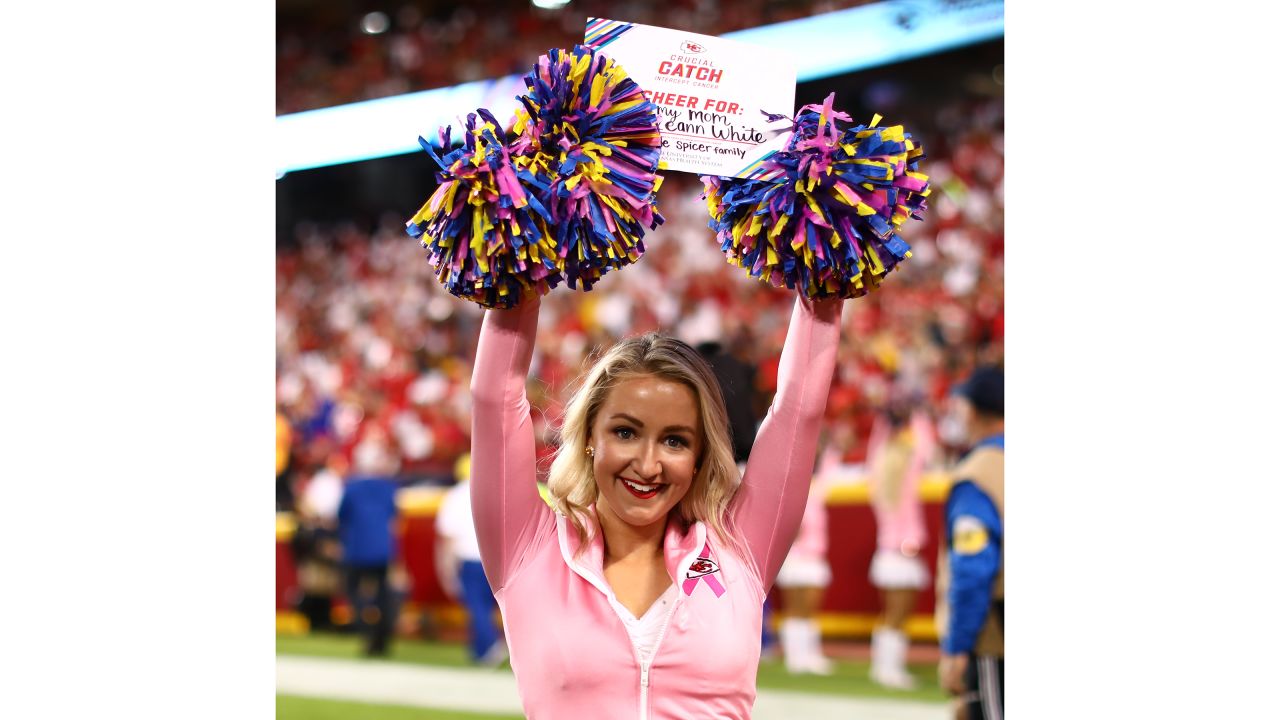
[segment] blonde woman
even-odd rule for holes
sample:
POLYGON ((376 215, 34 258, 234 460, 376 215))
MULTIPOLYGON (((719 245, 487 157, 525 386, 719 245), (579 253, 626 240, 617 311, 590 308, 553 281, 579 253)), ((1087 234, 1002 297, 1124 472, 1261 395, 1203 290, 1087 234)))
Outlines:
POLYGON ((548 476, 554 510, 540 499, 535 484, 534 440, 525 386, 533 352, 539 307, 535 299, 513 309, 486 311, 471 385, 474 396, 472 505, 485 569, 503 614, 511 657, 525 713, 530 718, 751 717, 760 648, 762 605, 798 527, 806 502, 820 424, 835 363, 841 301, 796 300, 782 354, 777 394, 758 434, 741 481, 735 466, 723 399, 711 369, 691 346, 656 334, 626 339, 609 349, 590 370, 566 408, 559 449, 548 476))

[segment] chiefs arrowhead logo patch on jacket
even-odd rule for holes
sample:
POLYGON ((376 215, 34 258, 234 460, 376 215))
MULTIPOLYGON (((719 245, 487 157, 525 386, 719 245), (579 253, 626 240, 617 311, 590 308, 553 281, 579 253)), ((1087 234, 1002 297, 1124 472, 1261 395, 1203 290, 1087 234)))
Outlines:
POLYGON ((686 572, 686 579, 681 586, 686 596, 691 596, 698 585, 700 580, 711 589, 717 598, 723 595, 725 591, 723 584, 713 575, 721 570, 715 561, 710 556, 709 544, 706 544, 696 560, 691 564, 686 572))

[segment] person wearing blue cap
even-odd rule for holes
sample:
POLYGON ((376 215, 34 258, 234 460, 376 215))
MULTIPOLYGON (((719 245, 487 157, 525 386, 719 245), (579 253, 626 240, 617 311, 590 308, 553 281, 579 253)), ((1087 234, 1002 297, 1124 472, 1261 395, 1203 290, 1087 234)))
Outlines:
POLYGON ((940 686, 966 707, 968 720, 1000 720, 1003 716, 1004 655, 1003 622, 1004 377, 1001 367, 980 367, 958 389, 962 416, 972 447, 952 473, 952 483, 944 507, 945 540, 939 562, 938 583, 939 628, 942 634, 942 656, 939 667, 940 686))

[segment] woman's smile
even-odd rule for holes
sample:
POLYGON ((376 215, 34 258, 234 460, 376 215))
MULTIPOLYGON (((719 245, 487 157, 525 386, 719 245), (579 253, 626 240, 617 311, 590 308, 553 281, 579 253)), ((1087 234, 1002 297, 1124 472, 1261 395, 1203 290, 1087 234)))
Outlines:
POLYGON ((625 478, 618 478, 622 485, 626 488, 636 497, 642 499, 650 499, 657 496, 661 492, 666 489, 666 486, 661 484, 644 484, 632 481, 625 478))

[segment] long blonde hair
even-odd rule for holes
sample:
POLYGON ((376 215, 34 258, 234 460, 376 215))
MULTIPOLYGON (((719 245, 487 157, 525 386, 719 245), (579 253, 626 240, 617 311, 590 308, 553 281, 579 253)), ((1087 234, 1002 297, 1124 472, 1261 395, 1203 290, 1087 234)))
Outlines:
POLYGON ((734 460, 727 413, 719 384, 709 364, 688 343, 652 333, 619 341, 597 361, 567 405, 560 431, 560 446, 549 470, 548 485, 555 509, 570 520, 578 534, 581 547, 585 548, 588 536, 585 520, 589 506, 597 501, 598 493, 591 458, 585 453, 591 428, 610 391, 622 381, 640 376, 651 376, 688 386, 697 398, 703 434, 702 453, 697 464, 698 470, 688 491, 674 509, 686 529, 696 521, 705 522, 723 543, 732 545, 727 528, 729 505, 741 481, 734 460))

